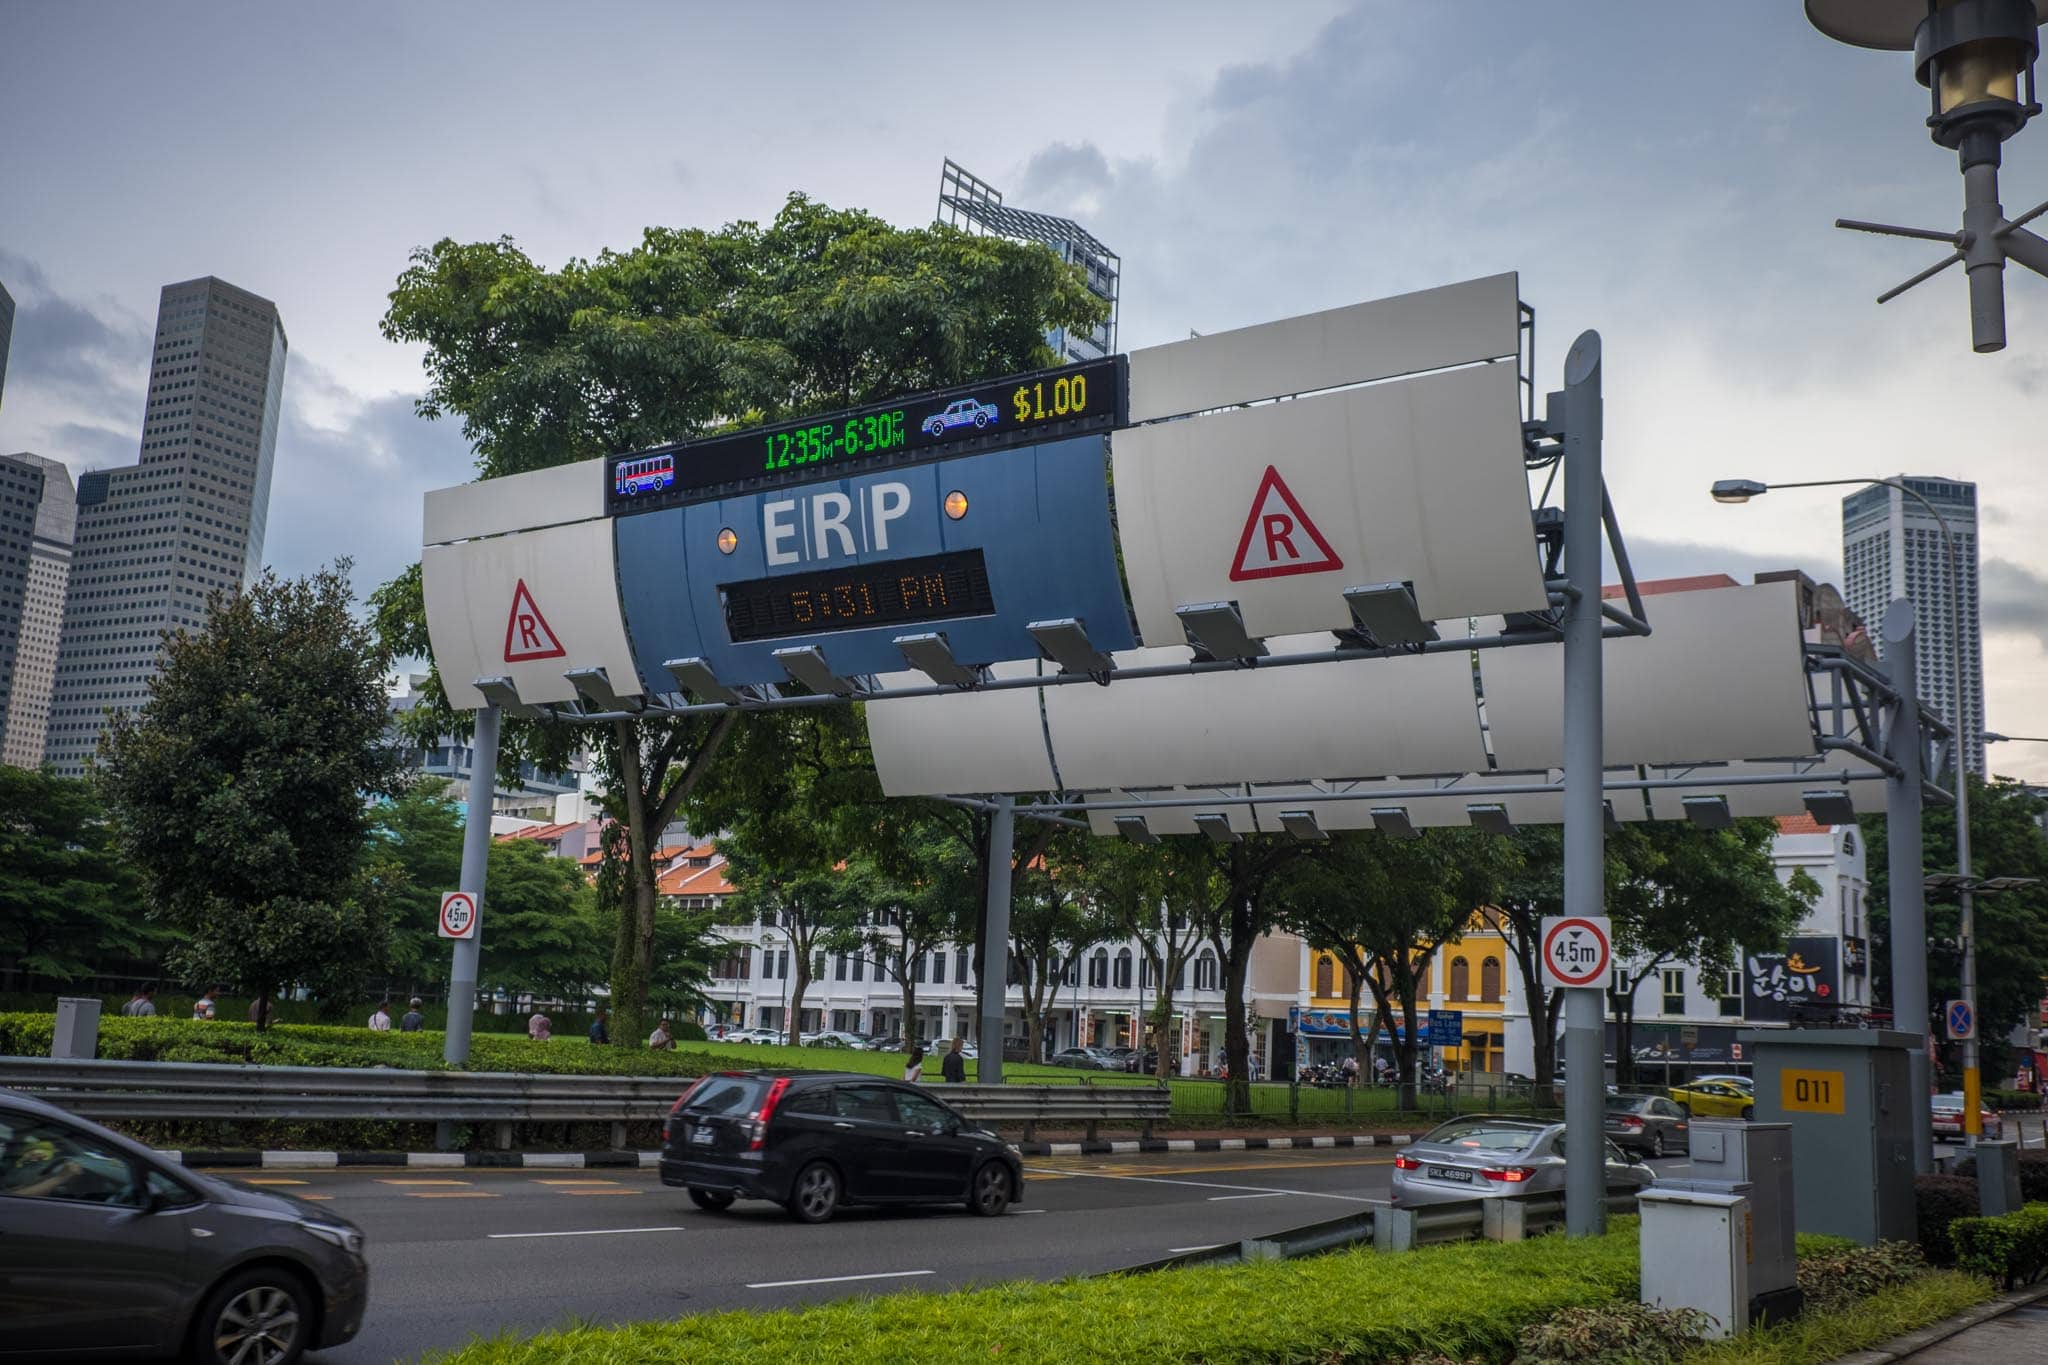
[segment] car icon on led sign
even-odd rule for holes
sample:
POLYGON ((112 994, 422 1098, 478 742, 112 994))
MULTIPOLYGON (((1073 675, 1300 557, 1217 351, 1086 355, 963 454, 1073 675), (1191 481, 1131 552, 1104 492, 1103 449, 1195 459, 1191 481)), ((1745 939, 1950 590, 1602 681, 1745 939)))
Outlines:
POLYGON ((970 398, 955 401, 942 411, 927 418, 923 424, 923 430, 929 435, 937 437, 954 427, 969 426, 984 429, 996 423, 1000 414, 995 406, 970 398))

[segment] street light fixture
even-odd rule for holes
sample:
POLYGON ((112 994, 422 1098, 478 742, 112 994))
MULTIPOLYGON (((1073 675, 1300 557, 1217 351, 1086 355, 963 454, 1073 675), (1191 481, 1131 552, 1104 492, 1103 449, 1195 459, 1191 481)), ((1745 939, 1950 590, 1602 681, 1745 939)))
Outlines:
MULTIPOLYGON (((1773 489, 1844 486, 1885 486, 1913 499, 1938 523, 1948 568, 1949 629, 1954 705, 1953 726, 1956 778, 1954 794, 1957 873, 1923 875, 1924 888, 1951 887, 1957 892, 1963 956, 1960 980, 1960 995, 1974 1007, 1977 1003, 1976 966, 1967 766, 1964 757, 1968 739, 1961 702, 1963 691, 1963 611, 1960 596, 1960 561, 1949 523, 1930 500, 1899 478, 1854 478, 1787 482, 1774 485, 1747 479, 1716 480, 1709 491, 1717 502, 1742 504, 1773 489)), ((1860 5, 1851 0, 1808 0, 1808 11, 1824 32, 1829 31, 1817 15, 1825 11, 1849 31, 1853 13, 1897 12, 1907 7, 1905 0, 1872 0, 1860 5)), ((1974 1143, 1980 1082, 1978 1042, 1973 1037, 1963 1043, 1963 1058, 1966 1130, 1974 1143)), ((1955 9, 1986 4, 1991 0, 1960 0, 1955 9)), ((2048 17, 2048 0, 2036 0, 2044 17, 2048 17)), ((2048 242, 2043 242, 2044 262, 2048 262, 2048 242)), ((2024 7, 2028 0, 2013 0, 2024 7)))
POLYGON ((1999 147, 2041 110, 2034 87, 2039 25, 2048 22, 2048 0, 1805 0, 1808 19, 1824 35, 1852 46, 1913 53, 1915 77, 1930 90, 1931 111, 1926 123, 1936 144, 1958 152, 1966 190, 1961 231, 1951 233, 1838 218, 1839 228, 1948 243, 1955 249, 1939 262, 1878 297, 1880 305, 1956 263, 1965 264, 1970 286, 1974 350, 1993 353, 2006 346, 2002 273, 2007 259, 2048 276, 2048 242, 2023 225, 2048 210, 2047 202, 2010 221, 2004 217, 1998 190, 1999 147))

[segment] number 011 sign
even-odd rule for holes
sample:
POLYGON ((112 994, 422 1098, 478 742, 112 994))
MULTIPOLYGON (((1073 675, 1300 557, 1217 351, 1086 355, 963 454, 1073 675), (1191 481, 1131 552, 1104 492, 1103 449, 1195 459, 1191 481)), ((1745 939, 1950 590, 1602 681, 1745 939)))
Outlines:
POLYGON ((1543 918, 1540 951, 1545 986, 1566 988, 1599 987, 1609 974, 1611 954, 1610 920, 1606 917, 1568 916, 1543 918))

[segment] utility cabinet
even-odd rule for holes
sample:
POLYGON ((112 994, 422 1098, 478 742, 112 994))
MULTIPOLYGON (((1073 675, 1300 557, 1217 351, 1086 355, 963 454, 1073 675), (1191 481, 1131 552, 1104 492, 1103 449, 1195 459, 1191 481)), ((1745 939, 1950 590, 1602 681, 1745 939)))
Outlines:
POLYGON ((1746 1186, 1737 1185, 1721 1191, 1669 1188, 1659 1183, 1639 1192, 1641 1301, 1658 1308, 1696 1308, 1712 1320, 1711 1337, 1729 1337, 1747 1330, 1750 1318, 1750 1283, 1751 1207, 1746 1186))
POLYGON ((1751 1212, 1750 1281, 1751 1317, 1785 1321, 1796 1314, 1802 1304, 1797 1285, 1796 1231, 1792 1131, 1789 1124, 1692 1119, 1689 1137, 1689 1171, 1679 1179, 1660 1179, 1658 1187, 1720 1192, 1747 1191, 1751 1212))
POLYGON ((1907 1059, 1915 1037, 1902 1032, 1843 1028, 1745 1031, 1740 1039, 1754 1056, 1755 1119, 1790 1126, 1796 1231, 1843 1236, 1866 1245, 1885 1240, 1915 1241, 1918 1233, 1914 1198, 1913 1105, 1929 1103, 1926 1096, 1913 1096, 1907 1059))

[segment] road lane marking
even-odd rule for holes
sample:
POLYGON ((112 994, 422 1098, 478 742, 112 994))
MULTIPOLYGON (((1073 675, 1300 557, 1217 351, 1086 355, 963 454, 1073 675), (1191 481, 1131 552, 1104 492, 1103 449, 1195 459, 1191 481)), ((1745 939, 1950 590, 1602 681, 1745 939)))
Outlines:
POLYGON ((619 1182, 606 1179, 544 1179, 537 1179, 534 1183, 545 1186, 573 1187, 584 1186, 616 1186, 619 1182))
POLYGON ((795 1287, 835 1283, 926 1276, 935 1274, 935 1270, 921 1269, 897 1272, 885 1272, 767 1282, 748 1283, 746 1287, 753 1289, 768 1289, 784 1287, 795 1287))
POLYGON ((488 1192, 470 1190, 472 1191, 427 1191, 409 1192, 408 1197, 433 1199, 450 1198, 501 1198, 499 1194, 488 1192))
POLYGON ((557 1231, 486 1234, 487 1239, 498 1240, 637 1234, 652 1233, 679 1232, 686 1230, 683 1226, 661 1226, 652 1227, 557 1231))
POLYGON ((403 1187, 428 1186, 468 1186, 471 1182, 465 1180, 417 1178, 378 1178, 378 1183, 403 1187))
POLYGON ((310 1201, 328 1201, 332 1200, 333 1196, 329 1194, 311 1193, 307 1193, 296 1197, 310 1201))
POLYGON ((1315 1170, 1343 1166, 1392 1166, 1394 1157, 1385 1157, 1306 1161, 1247 1161, 1196 1165, 1150 1166, 1133 1163, 1101 1163, 1093 1168, 1079 1167, 1058 1169, 1027 1166, 1026 1173, 1034 1179, 1054 1179, 1082 1175, 1173 1175, 1255 1170, 1315 1170))
POLYGON ((1205 1244, 1203 1245, 1169 1248, 1168 1253, 1173 1255, 1205 1251, 1216 1249, 1226 1244, 1205 1244))
POLYGON ((239 1183, 257 1186, 299 1186, 307 1184, 304 1180, 274 1177, 242 1177, 239 1183))
POLYGON ((1242 1186, 1212 1182, 1164 1179, 1153 1177, 1087 1172, 1075 1173, 1088 1178, 1228 1190, 1241 1193, 1265 1193, 1335 1200, 1345 1202, 1384 1205, 1387 1200, 1327 1192, 1242 1186))
POLYGON ((1254 1193, 1216 1196, 1209 1197, 1209 1202, 1221 1202, 1233 1200, 1260 1199, 1275 1197, 1283 1197, 1283 1192, 1277 1191, 1267 1191, 1254 1193))
POLYGON ((643 1191, 619 1188, 599 1189, 586 1189, 569 1189, 556 1191, 563 1194, 573 1196, 639 1196, 643 1191))

